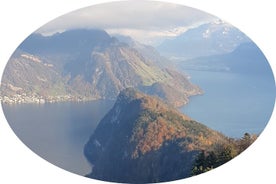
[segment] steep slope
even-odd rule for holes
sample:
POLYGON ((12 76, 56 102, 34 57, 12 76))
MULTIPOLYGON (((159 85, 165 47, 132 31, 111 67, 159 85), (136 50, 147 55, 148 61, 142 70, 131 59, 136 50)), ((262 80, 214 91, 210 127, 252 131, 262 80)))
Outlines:
MULTIPOLYGON (((92 95, 99 96, 99 98, 111 98, 115 99, 121 89, 128 87, 150 86, 156 82, 167 82, 173 78, 165 71, 155 66, 149 61, 145 60, 143 56, 135 50, 127 46, 122 45, 118 44, 112 45, 100 51, 92 51, 91 58, 84 63, 84 67, 80 71, 76 71, 68 69, 73 76, 70 82, 71 85, 75 85, 84 84, 88 86, 92 93, 92 95)), ((80 64, 76 62, 70 64, 70 68, 76 68, 80 64)), ((83 89, 82 87, 79 89, 83 89)))
POLYGON ((192 28, 173 39, 169 40, 165 40, 162 44, 157 47, 158 51, 163 55, 167 56, 167 57, 176 59, 181 60, 189 59, 198 57, 214 55, 227 53, 232 51, 238 46, 242 43, 249 41, 249 38, 237 29, 234 27, 222 21, 218 20, 213 22, 207 23, 194 28, 192 28))
POLYGON ((10 60, 7 65, 4 72, 2 79, 0 91, 1 91, 1 96, 4 97, 3 101, 9 103, 24 103, 41 102, 45 102, 45 100, 58 100, 54 97, 59 96, 59 98, 69 98, 68 94, 72 94, 70 87, 66 85, 66 79, 62 77, 53 64, 48 63, 47 61, 41 58, 21 51, 17 51, 10 60))
POLYGON ((169 66, 172 67, 172 62, 166 58, 160 55, 160 53, 153 47, 149 45, 143 44, 139 42, 128 36, 120 35, 117 34, 113 36, 116 37, 119 41, 127 44, 131 47, 135 49, 140 53, 147 59, 150 60, 160 67, 163 68, 165 68, 169 66))
POLYGON ((212 145, 222 143, 228 141, 226 137, 216 132, 182 114, 170 106, 165 104, 158 98, 146 95, 130 88, 124 90, 120 93, 114 106, 101 121, 85 147, 84 154, 92 165, 92 171, 89 177, 107 181, 134 183, 155 182, 168 181, 188 177, 190 174, 194 159, 200 150, 208 150, 212 145))
MULTIPOLYGON (((66 95, 73 99, 83 100, 100 99, 115 99, 121 90, 130 87, 137 88, 158 96, 171 104, 179 106, 186 104, 189 96, 200 94, 201 90, 196 86, 190 83, 185 76, 174 71, 162 68, 157 64, 158 56, 155 61, 150 58, 142 54, 134 48, 111 37, 104 30, 84 30, 72 30, 50 36, 43 36, 38 34, 34 34, 30 36, 19 46, 19 50, 27 55, 41 60, 42 63, 36 62, 32 62, 32 66, 25 64, 30 61, 15 54, 11 58, 5 70, 2 83, 8 85, 17 86, 21 83, 16 81, 24 82, 19 87, 24 88, 24 93, 41 96, 40 92, 32 91, 32 86, 43 90, 42 98, 47 99, 52 92, 53 85, 58 82, 57 87, 64 90, 55 90, 54 97, 66 95), (38 75, 37 71, 40 73, 46 73, 49 75, 47 79, 50 87, 45 87, 44 83, 39 80, 32 80, 38 75), (48 63, 53 68, 40 67, 44 62, 48 63), (15 62, 25 67, 23 68, 16 68, 15 62), (156 85, 160 86, 156 92, 156 85), (40 68, 36 71, 32 68, 40 68), (54 71, 55 75, 50 73, 54 71), (57 75, 58 79, 53 77, 57 75), (173 92, 170 88, 174 88, 173 92)), ((19 90, 17 94, 22 95, 19 90)), ((3 88, 4 93, 9 94, 5 92, 3 88)))

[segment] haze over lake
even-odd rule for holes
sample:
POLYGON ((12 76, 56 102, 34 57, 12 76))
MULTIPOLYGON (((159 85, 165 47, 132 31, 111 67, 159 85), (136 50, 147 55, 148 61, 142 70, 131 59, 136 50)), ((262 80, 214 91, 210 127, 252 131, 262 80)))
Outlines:
POLYGON ((30 149, 43 158, 60 167, 72 172, 82 175, 89 174, 91 167, 86 160, 83 153, 84 145, 87 141, 100 120, 112 106, 114 102, 105 100, 106 101, 97 101, 81 103, 66 102, 62 103, 42 104, 27 104, 3 105, 3 110, 10 125, 15 133, 30 149))

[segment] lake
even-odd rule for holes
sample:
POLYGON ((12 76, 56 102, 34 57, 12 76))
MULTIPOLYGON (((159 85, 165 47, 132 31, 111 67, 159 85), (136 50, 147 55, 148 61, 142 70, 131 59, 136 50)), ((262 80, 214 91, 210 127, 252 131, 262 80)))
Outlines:
POLYGON ((84 156, 83 151, 84 145, 92 134, 98 123, 103 117, 113 106, 114 101, 104 101, 82 102, 78 103, 70 102, 38 104, 27 104, 3 105, 3 111, 11 127, 17 136, 32 150, 43 158, 57 166, 80 175, 85 175, 91 172, 91 167, 84 156))
POLYGON ((275 101, 275 83, 273 77, 270 75, 250 75, 237 73, 223 72, 206 71, 186 70, 185 72, 191 77, 191 81, 201 87, 204 91, 203 95, 191 97, 189 103, 185 106, 181 108, 181 111, 197 121, 202 123, 231 137, 241 137, 245 132, 257 134, 260 134, 268 122, 272 113, 275 101))
MULTIPOLYGON (((60 167, 67 170, 81 175, 85 175, 91 172, 91 167, 84 156, 83 151, 84 146, 95 129, 98 123, 103 117, 112 107, 115 102, 103 100, 102 101, 82 102, 77 103, 71 102, 56 103, 3 105, 3 109, 6 117, 11 127, 17 136, 32 150, 43 158, 60 167)), ((246 132, 259 134, 264 128, 269 120, 275 101, 275 90, 274 81, 258 76, 251 76, 225 72, 193 71, 186 71, 191 77, 191 81, 201 87, 204 91, 204 95, 196 96, 192 97, 187 105, 181 108, 181 111, 198 121, 231 137, 240 137, 246 132)))

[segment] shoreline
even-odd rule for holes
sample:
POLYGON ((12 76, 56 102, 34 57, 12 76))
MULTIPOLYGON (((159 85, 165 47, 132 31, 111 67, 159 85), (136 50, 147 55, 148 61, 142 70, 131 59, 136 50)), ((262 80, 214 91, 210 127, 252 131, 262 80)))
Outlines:
POLYGON ((76 97, 68 95, 62 96, 51 96, 47 97, 35 96, 26 96, 22 97, 21 95, 17 95, 12 97, 4 96, 0 96, 0 103, 3 104, 11 105, 22 104, 41 104, 50 103, 69 102, 83 102, 100 100, 100 99, 88 97, 76 97))

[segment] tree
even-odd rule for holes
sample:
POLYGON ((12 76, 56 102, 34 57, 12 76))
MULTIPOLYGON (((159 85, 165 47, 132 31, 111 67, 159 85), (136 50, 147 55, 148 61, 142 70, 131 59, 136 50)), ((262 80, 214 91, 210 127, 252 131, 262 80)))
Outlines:
POLYGON ((251 137, 252 136, 248 133, 245 133, 243 137, 239 140, 238 141, 239 153, 240 153, 249 147, 254 141, 251 137))
POLYGON ((248 134, 250 133, 245 133, 243 137, 240 139, 235 140, 233 139, 229 139, 228 143, 220 144, 214 144, 208 151, 202 150, 197 156, 194 163, 191 174, 193 175, 197 175, 205 172, 220 166, 229 161, 236 156, 246 149, 256 140, 257 136, 253 135, 248 134))
POLYGON ((232 155, 233 151, 232 148, 230 146, 226 146, 222 148, 222 150, 217 153, 216 167, 217 167, 224 164, 225 163, 229 161, 237 155, 233 154, 232 155))
POLYGON ((191 176, 192 175, 197 175, 208 171, 212 169, 213 169, 213 167, 215 160, 213 159, 214 155, 214 153, 208 153, 208 155, 205 154, 207 154, 203 149, 198 155, 195 161, 195 164, 192 170, 191 176))
POLYGON ((203 150, 200 152, 195 160, 195 161, 191 174, 193 175, 197 175, 206 172, 215 168, 229 161, 236 156, 235 152, 234 152, 232 147, 228 145, 217 145, 216 148, 211 151, 207 152, 203 150))

